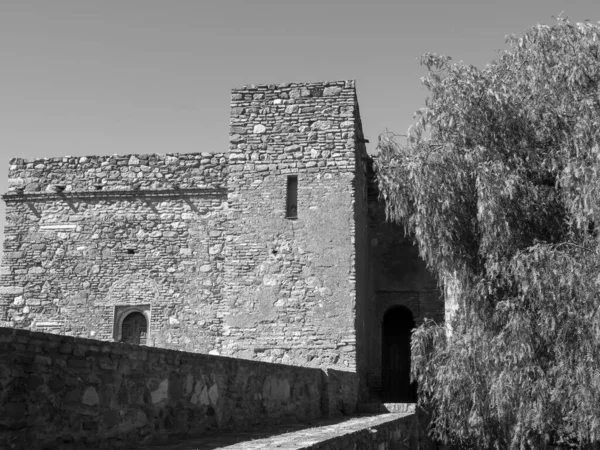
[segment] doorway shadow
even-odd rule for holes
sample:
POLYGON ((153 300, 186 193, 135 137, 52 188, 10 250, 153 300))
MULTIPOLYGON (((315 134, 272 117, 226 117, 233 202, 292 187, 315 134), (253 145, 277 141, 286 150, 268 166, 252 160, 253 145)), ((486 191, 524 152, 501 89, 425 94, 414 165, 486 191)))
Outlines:
POLYGON ((397 306, 387 311, 383 318, 382 343, 382 391, 381 395, 383 403, 416 403, 417 395, 416 383, 410 383, 411 346, 411 333, 415 326, 415 322, 411 311, 403 306, 397 306))

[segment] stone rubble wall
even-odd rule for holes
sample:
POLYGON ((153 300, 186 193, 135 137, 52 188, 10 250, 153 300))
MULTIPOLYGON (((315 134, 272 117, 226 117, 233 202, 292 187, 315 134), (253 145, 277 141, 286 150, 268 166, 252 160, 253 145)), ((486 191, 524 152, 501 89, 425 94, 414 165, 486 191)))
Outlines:
POLYGON ((9 173, 9 193, 3 197, 7 205, 4 250, 0 276, 0 325, 106 340, 116 339, 116 307, 144 306, 150 319, 148 345, 200 352, 216 351, 220 345, 221 323, 220 319, 224 234, 228 206, 226 194, 227 157, 223 154, 198 153, 194 154, 137 155, 49 158, 32 160, 12 159, 9 173))
POLYGON ((25 160, 21 158, 13 158, 9 164, 9 190, 20 187, 25 192, 57 192, 57 186, 64 186, 64 192, 78 191, 128 190, 134 187, 141 189, 173 189, 175 184, 182 188, 220 188, 225 187, 227 171, 227 155, 220 153, 193 153, 189 154, 137 154, 102 156, 42 158, 31 160, 25 160))
POLYGON ((0 325, 113 341, 116 307, 146 305, 150 316, 149 345, 193 351, 206 352, 219 348, 221 329, 218 310, 222 307, 220 286, 222 282, 224 235, 227 210, 226 195, 222 192, 185 191, 185 193, 142 196, 130 192, 110 197, 82 197, 70 194, 50 199, 7 201, 7 220, 4 251, 0 279, 0 325))
POLYGON ((322 402, 322 408, 325 415, 329 417, 344 416, 352 415, 358 410, 359 404, 359 378, 356 372, 343 371, 329 368, 323 370, 324 384, 328 387, 323 391, 322 402))
MULTIPOLYGON (((339 414, 333 406, 352 400, 328 386, 328 379, 321 370, 124 344, 106 342, 0 327, 0 448, 24 449, 59 448, 70 445, 85 445, 90 448, 130 448, 137 444, 185 436, 201 436, 212 431, 241 430, 280 423, 310 421, 325 415, 339 414), (324 398, 333 405, 323 404, 324 398)), ((347 414, 356 412, 349 404, 347 414)), ((337 374, 338 379, 353 374, 337 374)))
POLYGON ((354 210, 357 131, 357 109, 354 81, 248 86, 233 91, 232 104, 228 183, 231 220, 225 252, 224 296, 231 305, 230 311, 224 318, 226 332, 222 349, 224 354, 313 367, 333 367, 349 370, 356 370, 356 267, 354 210), (298 219, 286 219, 286 191, 288 175, 298 176, 298 219))

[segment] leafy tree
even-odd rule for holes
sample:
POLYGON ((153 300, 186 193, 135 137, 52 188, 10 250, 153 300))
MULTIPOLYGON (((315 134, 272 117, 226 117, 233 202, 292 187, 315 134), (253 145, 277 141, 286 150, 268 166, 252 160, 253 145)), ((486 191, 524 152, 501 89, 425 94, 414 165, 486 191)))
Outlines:
POLYGON ((509 48, 483 69, 452 62, 448 57, 428 53, 421 58, 429 73, 421 80, 431 93, 425 107, 419 113, 405 145, 388 134, 381 135, 376 168, 380 190, 386 202, 388 218, 402 223, 418 244, 423 258, 454 295, 446 296, 457 308, 446 325, 428 322, 413 333, 413 376, 419 383, 420 403, 432 413, 432 433, 441 440, 469 448, 488 449, 535 449, 555 446, 587 448, 600 440, 600 244, 597 231, 600 219, 600 25, 589 22, 573 24, 560 16, 553 26, 536 25, 521 36, 508 37, 509 48))

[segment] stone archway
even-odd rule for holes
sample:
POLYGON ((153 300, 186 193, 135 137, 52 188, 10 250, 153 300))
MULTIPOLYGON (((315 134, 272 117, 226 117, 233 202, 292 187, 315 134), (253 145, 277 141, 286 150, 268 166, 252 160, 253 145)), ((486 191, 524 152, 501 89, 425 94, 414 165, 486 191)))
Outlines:
POLYGON ((156 307, 159 296, 159 289, 157 283, 148 275, 147 271, 141 271, 136 273, 122 276, 112 284, 109 289, 103 305, 105 309, 105 318, 99 338, 120 342, 123 321, 130 313, 137 311, 141 313, 145 316, 147 323, 147 345, 154 345, 154 336, 152 336, 152 330, 156 324, 152 322, 157 319, 151 315, 151 309, 156 307))
POLYGON ((106 303, 108 305, 133 304, 153 304, 159 297, 159 289, 157 283, 145 273, 141 272, 122 276, 112 284, 108 292, 106 303))
POLYGON ((413 314, 407 307, 398 306, 388 310, 383 317, 382 330, 382 398, 383 402, 416 402, 416 386, 410 382, 410 370, 411 356, 410 347, 411 333, 415 325, 413 314))
POLYGON ((116 306, 114 313, 114 322, 113 339, 117 342, 136 343, 140 345, 152 345, 152 341, 149 339, 151 328, 151 316, 150 305, 137 305, 131 306, 128 305, 124 306, 116 306))
POLYGON ((138 345, 146 345, 148 332, 148 322, 145 315, 139 311, 135 311, 126 315, 122 321, 120 333, 120 342, 138 345))

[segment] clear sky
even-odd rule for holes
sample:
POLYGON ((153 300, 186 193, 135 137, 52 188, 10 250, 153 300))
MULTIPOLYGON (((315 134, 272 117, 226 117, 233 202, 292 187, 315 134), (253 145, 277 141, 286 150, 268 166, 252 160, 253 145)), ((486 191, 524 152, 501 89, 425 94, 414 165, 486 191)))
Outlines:
MULTIPOLYGON (((450 55, 455 60, 481 67, 505 47, 504 38, 506 34, 520 33, 536 23, 550 23, 562 12, 573 21, 600 21, 600 0, 260 0, 0 0, 0 191, 5 193, 9 158, 17 156, 26 158, 123 153, 227 151, 230 89, 247 84, 356 79, 364 131, 373 152, 379 134, 387 128, 403 134, 411 123, 413 112, 423 106, 427 93, 418 79, 425 74, 417 58, 426 51, 450 55)), ((4 203, 0 202, 0 225, 4 224, 4 203)))

